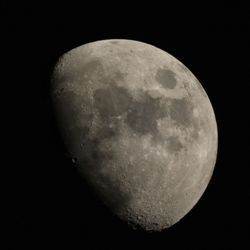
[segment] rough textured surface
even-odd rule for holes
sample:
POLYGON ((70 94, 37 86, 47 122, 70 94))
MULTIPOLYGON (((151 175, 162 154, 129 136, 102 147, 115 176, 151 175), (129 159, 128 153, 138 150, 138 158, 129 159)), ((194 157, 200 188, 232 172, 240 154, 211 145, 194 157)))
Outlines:
POLYGON ((68 149, 77 162, 79 171, 90 183, 110 209, 123 220, 131 224, 147 230, 161 230, 172 225, 182 218, 196 203, 204 191, 211 177, 216 158, 217 148, 217 128, 214 113, 208 98, 200 83, 184 65, 167 53, 153 46, 139 42, 127 40, 105 40, 87 44, 72 50, 61 57, 55 68, 52 81, 52 96, 55 106, 56 114, 68 149))

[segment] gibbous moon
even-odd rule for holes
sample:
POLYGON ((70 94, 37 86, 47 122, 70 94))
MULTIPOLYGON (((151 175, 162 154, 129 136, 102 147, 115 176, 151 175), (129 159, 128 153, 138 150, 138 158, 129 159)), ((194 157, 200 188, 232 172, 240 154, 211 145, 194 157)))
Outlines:
POLYGON ((92 42, 76 48, 68 52, 61 57, 55 67, 52 79, 52 96, 55 113, 66 147, 74 160, 79 172, 91 186, 110 210, 122 220, 136 228, 155 231, 160 231, 173 225, 186 215, 194 206, 203 194, 210 180, 215 164, 217 152, 217 127, 214 112, 208 97, 202 86, 193 74, 178 60, 166 52, 149 44, 131 40, 114 39, 92 42))

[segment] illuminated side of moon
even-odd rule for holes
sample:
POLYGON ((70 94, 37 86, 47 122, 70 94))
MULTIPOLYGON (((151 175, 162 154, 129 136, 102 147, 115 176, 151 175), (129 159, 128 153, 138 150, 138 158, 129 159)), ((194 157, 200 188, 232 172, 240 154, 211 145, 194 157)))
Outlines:
POLYGON ((214 113, 208 97, 198 80, 182 63, 167 53, 151 45, 131 40, 117 40, 98 41, 84 45, 70 51, 61 57, 55 68, 52 80, 52 96, 59 125, 67 148, 73 157, 77 158, 77 166, 80 174, 87 180, 103 201, 120 219, 137 227, 149 230, 160 231, 173 225, 188 213, 201 197, 209 182, 215 165, 217 150, 217 127, 214 113))

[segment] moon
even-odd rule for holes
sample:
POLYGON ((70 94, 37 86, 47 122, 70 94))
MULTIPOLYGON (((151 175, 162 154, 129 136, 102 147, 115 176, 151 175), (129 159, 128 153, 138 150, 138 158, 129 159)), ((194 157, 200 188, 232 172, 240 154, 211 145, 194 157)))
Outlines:
POLYGON ((217 126, 213 108, 205 91, 200 83, 190 70, 174 57, 159 48, 139 41, 120 39, 112 39, 92 42, 76 48, 64 54, 59 60, 55 67, 52 75, 51 94, 54 108, 61 134, 68 151, 76 163, 76 167, 79 173, 91 186, 110 210, 123 221, 135 228, 151 231, 161 231, 175 224, 191 210, 203 194, 211 178, 216 161, 218 140, 217 135, 217 126))

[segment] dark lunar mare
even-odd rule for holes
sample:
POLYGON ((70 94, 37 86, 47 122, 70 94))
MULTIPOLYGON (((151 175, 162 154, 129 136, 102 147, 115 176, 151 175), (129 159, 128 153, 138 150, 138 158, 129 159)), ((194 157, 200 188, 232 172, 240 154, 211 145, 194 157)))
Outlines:
POLYGON ((157 72, 155 77, 156 81, 160 83, 164 88, 169 89, 174 89, 177 83, 177 81, 175 77, 175 73, 172 71, 168 69, 159 69, 157 72))

